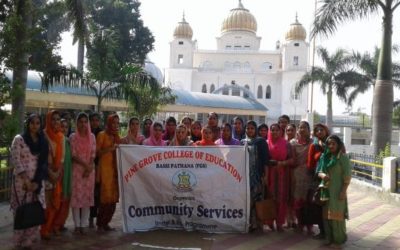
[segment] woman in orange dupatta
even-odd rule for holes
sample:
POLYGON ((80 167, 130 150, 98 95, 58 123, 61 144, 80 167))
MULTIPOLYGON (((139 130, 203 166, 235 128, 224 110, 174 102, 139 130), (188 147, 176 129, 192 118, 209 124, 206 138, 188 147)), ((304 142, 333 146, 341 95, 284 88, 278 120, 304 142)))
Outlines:
POLYGON ((105 131, 100 132, 97 137, 96 144, 96 151, 99 158, 97 180, 100 185, 100 204, 97 219, 97 223, 98 231, 110 231, 114 229, 109 226, 110 221, 111 221, 116 208, 116 204, 119 200, 118 181, 116 155, 116 148, 120 142, 119 131, 119 118, 117 114, 108 115, 105 131))
POLYGON ((48 169, 49 179, 46 183, 45 192, 46 198, 46 208, 45 215, 46 221, 41 228, 41 237, 46 240, 50 239, 50 234, 57 230, 55 227, 55 221, 60 214, 62 206, 62 181, 64 152, 64 135, 61 131, 60 114, 58 111, 49 111, 46 116, 46 123, 44 131, 49 143, 49 148, 48 169))
POLYGON ((216 146, 214 139, 214 136, 212 128, 208 126, 206 126, 202 128, 202 138, 201 140, 194 143, 195 146, 216 146))

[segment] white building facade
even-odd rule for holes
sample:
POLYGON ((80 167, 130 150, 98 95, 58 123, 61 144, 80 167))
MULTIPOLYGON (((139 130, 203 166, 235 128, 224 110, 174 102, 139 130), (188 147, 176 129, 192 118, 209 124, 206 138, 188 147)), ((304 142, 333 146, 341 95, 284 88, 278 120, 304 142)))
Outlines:
POLYGON ((257 36, 257 22, 254 16, 243 5, 240 0, 238 7, 231 10, 228 16, 223 20, 220 37, 216 39, 217 46, 216 50, 205 50, 197 48, 197 41, 193 40, 193 32, 185 17, 178 24, 174 31, 174 37, 170 44, 170 63, 166 73, 165 84, 174 89, 183 89, 189 91, 247 97, 252 97, 268 108, 267 119, 269 123, 276 121, 281 114, 287 114, 292 118, 296 117, 297 120, 306 118, 308 103, 308 90, 304 89, 301 95, 296 95, 294 89, 296 84, 306 72, 308 65, 309 45, 306 41, 306 32, 303 26, 296 20, 289 28, 285 35, 285 40, 281 45, 278 41, 275 49, 271 50, 260 50, 261 37, 257 36))

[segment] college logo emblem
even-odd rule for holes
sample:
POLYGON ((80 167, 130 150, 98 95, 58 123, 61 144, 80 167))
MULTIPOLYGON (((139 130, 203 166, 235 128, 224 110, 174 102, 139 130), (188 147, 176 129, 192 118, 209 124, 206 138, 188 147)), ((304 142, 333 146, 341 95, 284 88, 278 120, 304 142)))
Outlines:
POLYGON ((172 179, 172 182, 176 190, 182 192, 189 192, 193 190, 193 187, 195 187, 197 183, 197 181, 196 177, 192 172, 185 170, 178 170, 174 175, 172 179))

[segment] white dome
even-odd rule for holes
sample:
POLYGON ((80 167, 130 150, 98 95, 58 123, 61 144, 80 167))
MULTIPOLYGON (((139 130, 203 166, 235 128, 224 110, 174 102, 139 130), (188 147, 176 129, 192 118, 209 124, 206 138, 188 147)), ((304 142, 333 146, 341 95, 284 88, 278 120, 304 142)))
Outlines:
POLYGON ((161 70, 152 62, 148 60, 146 60, 145 63, 144 70, 158 81, 158 82, 161 86, 163 84, 163 80, 164 78, 161 70))

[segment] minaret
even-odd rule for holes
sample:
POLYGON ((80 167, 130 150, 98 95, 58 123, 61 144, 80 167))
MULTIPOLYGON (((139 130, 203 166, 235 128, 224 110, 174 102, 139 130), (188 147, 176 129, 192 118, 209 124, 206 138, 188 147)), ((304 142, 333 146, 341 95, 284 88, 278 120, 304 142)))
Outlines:
POLYGON ((170 43, 170 68, 189 68, 193 67, 193 52, 196 46, 196 42, 192 40, 193 35, 193 31, 191 27, 185 18, 185 14, 183 12, 182 19, 178 24, 175 29, 173 35, 173 39, 170 43))
POLYGON ((307 34, 305 29, 302 24, 298 21, 298 17, 296 12, 295 22, 291 24, 288 30, 285 35, 285 42, 283 43, 282 50, 283 63, 282 66, 283 70, 306 70, 308 63, 308 53, 309 45, 306 41, 307 34))

